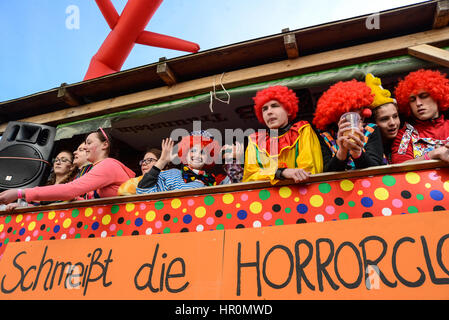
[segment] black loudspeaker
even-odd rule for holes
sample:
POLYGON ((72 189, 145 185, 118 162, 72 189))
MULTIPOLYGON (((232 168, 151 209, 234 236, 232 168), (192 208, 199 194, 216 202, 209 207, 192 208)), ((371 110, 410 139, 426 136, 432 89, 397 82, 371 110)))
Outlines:
POLYGON ((40 185, 43 180, 48 178, 48 175, 52 166, 51 161, 53 156, 54 140, 57 130, 53 127, 26 122, 10 121, 0 141, 0 191, 8 189, 34 187, 40 185))

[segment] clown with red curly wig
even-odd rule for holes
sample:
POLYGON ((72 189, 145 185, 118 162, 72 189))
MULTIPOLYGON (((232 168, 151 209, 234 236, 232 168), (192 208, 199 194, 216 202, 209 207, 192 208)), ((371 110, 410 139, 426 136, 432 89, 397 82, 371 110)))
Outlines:
MULTIPOLYGON (((380 85, 380 83, 372 88, 365 83, 354 79, 349 81, 341 81, 333 85, 326 91, 322 95, 318 101, 313 121, 313 123, 319 131, 325 171, 339 171, 349 169, 363 168, 385 164, 386 160, 383 154, 383 149, 380 131, 376 125, 371 123, 364 125, 363 120, 371 116, 371 109, 377 107, 376 90, 380 85), (346 117, 348 112, 352 112, 359 116, 358 127, 352 129, 346 117)), ((378 92, 384 92, 383 89, 378 92)))
POLYGON ((270 180, 273 185, 281 179, 291 179, 297 182, 303 182, 310 178, 310 174, 321 173, 323 166, 319 140, 311 126, 307 121, 296 121, 299 101, 294 91, 284 86, 272 86, 257 92, 254 98, 254 111, 259 122, 265 125, 269 130, 263 129, 249 136, 245 157, 243 181, 270 180))
MULTIPOLYGON (((142 194, 165 191, 189 189, 228 183, 232 182, 231 177, 219 177, 208 171, 215 163, 216 158, 220 153, 223 148, 221 146, 208 131, 193 131, 190 135, 184 136, 178 144, 178 150, 177 154, 173 154, 174 142, 170 137, 162 141, 162 152, 160 157, 150 170, 143 177, 136 189, 136 194, 142 194), (170 162, 173 162, 177 156, 181 163, 181 168, 173 168, 168 170, 162 171, 170 162)), ((239 155, 234 156, 239 158, 239 155)))
POLYGON ((404 125, 399 131, 393 143, 392 150, 392 159, 393 163, 400 163, 408 161, 417 161, 434 159, 438 160, 449 161, 449 120, 445 119, 443 112, 449 109, 449 81, 446 75, 437 70, 431 70, 422 69, 409 73, 404 79, 400 80, 395 90, 395 94, 397 99, 399 110, 404 116, 408 117, 404 125))

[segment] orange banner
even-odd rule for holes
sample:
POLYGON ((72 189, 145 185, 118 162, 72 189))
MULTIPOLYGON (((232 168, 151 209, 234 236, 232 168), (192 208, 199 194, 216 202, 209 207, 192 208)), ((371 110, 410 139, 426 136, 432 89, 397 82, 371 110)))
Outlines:
POLYGON ((449 211, 364 219, 258 228, 158 235, 23 242, 9 244, 0 263, 0 298, 5 299, 179 299, 187 300, 200 299, 362 299, 449 299, 449 211))

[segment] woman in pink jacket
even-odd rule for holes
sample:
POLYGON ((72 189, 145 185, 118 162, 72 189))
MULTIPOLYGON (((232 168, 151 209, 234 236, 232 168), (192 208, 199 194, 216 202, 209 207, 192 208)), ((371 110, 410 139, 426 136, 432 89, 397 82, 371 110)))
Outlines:
POLYGON ((15 201, 19 198, 28 202, 37 201, 45 201, 72 200, 83 194, 94 191, 95 197, 112 197, 117 195, 117 191, 120 185, 127 180, 134 177, 135 173, 119 161, 109 157, 111 145, 111 140, 104 130, 101 128, 96 131, 89 134, 86 139, 87 158, 93 164, 93 168, 87 173, 81 177, 69 183, 47 186, 22 189, 11 189, 0 193, 0 204, 7 204, 15 201))

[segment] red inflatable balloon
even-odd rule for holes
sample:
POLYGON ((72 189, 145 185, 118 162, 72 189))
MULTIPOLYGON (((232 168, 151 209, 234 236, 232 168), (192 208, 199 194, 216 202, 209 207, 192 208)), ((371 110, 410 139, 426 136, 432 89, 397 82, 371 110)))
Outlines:
POLYGON ((96 54, 92 58, 87 72, 84 78, 86 80, 98 77, 120 71, 120 70, 129 54, 136 43, 145 45, 195 53, 200 49, 198 44, 184 40, 144 30, 148 23, 163 0, 129 0, 126 5, 121 15, 119 15, 110 0, 95 0, 109 26, 111 31, 96 54))

